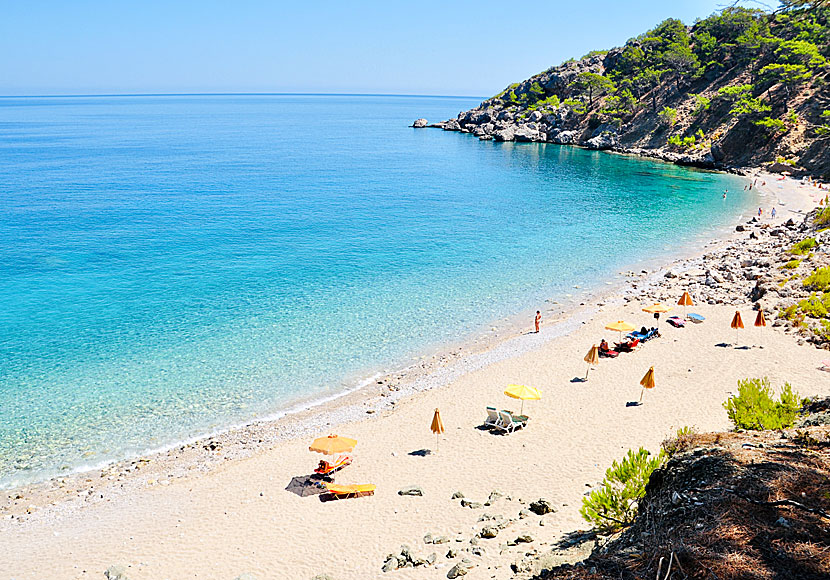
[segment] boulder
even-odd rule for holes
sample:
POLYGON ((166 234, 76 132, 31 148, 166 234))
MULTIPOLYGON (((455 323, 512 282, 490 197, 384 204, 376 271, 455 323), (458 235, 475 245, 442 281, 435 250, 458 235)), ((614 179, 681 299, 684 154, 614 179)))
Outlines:
POLYGON ((474 566, 474 565, 469 559, 465 558, 454 566, 448 571, 447 578, 453 579, 467 574, 474 566))
POLYGON ((126 570, 126 566, 120 565, 113 565, 108 567, 104 573, 105 577, 109 580, 128 580, 128 578, 126 570))
POLYGON ((421 118, 418 119, 413 122, 412 128, 423 128, 427 127, 428 123, 427 119, 421 118))
POLYGON ((555 510, 551 503, 541 497, 538 501, 532 502, 529 506, 530 511, 538 515, 543 515, 549 513, 554 513, 555 510))
POLYGON ((494 538, 498 535, 499 531, 498 527, 494 525, 488 525, 483 527, 479 534, 483 538, 488 538, 486 539, 494 538))
POLYGON ((462 499, 465 497, 463 493, 460 491, 455 491, 452 495, 451 499, 462 499))
POLYGON ((528 142, 537 141, 541 140, 540 134, 530 126, 522 126, 515 130, 513 136, 513 140, 519 142, 528 142))
POLYGON ((514 140, 515 129, 512 127, 508 127, 503 129, 495 131, 493 135, 494 140, 504 142, 508 142, 514 140))
POLYGON ((606 150, 616 146, 618 143, 616 134, 609 131, 603 131, 603 132, 587 141, 587 148, 595 150, 606 150))
POLYGON ((537 122, 541 120, 543 116, 541 112, 537 110, 531 113, 529 117, 530 121, 535 122, 537 122))
POLYGON ((577 131, 561 131, 550 139, 553 143, 566 145, 574 143, 576 139, 577 135, 577 131))
POLYGON ((448 131, 460 131, 461 127, 457 120, 453 119, 445 122, 443 126, 443 130, 448 131))

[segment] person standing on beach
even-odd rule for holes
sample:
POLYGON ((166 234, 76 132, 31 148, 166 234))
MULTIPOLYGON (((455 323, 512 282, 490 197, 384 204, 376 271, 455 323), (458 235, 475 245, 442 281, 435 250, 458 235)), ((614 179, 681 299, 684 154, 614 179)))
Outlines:
POLYGON ((541 315, 540 311, 537 310, 535 318, 535 333, 539 333, 540 329, 541 315))
POLYGON ((771 211, 771 216, 774 220, 775 219, 777 214, 776 209, 774 206, 771 211))

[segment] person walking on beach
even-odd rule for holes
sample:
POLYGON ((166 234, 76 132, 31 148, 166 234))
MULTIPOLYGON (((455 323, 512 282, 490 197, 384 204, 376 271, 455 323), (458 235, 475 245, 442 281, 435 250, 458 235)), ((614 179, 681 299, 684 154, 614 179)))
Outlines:
POLYGON ((540 329, 541 313, 537 310, 535 318, 535 333, 539 333, 540 329))
POLYGON ((772 219, 775 219, 777 214, 776 209, 774 206, 771 211, 771 215, 772 219))
POLYGON ((763 217, 763 211, 761 207, 759 207, 758 210, 758 216, 759 218, 763 217))

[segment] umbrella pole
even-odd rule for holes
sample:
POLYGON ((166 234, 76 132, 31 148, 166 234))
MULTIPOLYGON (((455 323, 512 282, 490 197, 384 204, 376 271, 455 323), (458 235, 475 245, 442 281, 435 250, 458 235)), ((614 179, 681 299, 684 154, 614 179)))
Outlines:
POLYGON ((641 395, 639 401, 642 404, 643 395, 645 390, 645 388, 642 388, 641 391, 641 395))
POLYGON ((438 452, 439 444, 439 433, 436 433, 436 453, 438 452))
POLYGON ((524 399, 520 400, 522 401, 521 403, 520 414, 523 415, 523 405, 524 399))
POLYGON ((587 381, 589 372, 590 370, 590 365, 589 363, 586 372, 585 380, 587 381))

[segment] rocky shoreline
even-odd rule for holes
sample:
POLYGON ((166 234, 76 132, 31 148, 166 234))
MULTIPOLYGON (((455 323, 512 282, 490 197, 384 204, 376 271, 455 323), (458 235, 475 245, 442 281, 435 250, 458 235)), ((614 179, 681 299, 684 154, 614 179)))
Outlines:
MULTIPOLYGON (((541 143, 575 146, 591 150, 604 151, 650 158, 682 166, 721 171, 742 175, 746 175, 760 168, 731 166, 718 162, 712 152, 682 153, 663 148, 628 147, 621 144, 616 133, 601 126, 586 136, 578 130, 564 129, 559 125, 565 120, 561 116, 545 115, 535 110, 525 119, 519 119, 509 111, 490 109, 479 110, 474 109, 465 113, 460 113, 458 119, 429 123, 427 119, 419 118, 412 123, 411 128, 432 128, 469 134, 483 141, 541 143)), ((766 170, 775 169, 786 170, 790 167, 773 168, 767 167, 766 170)))

